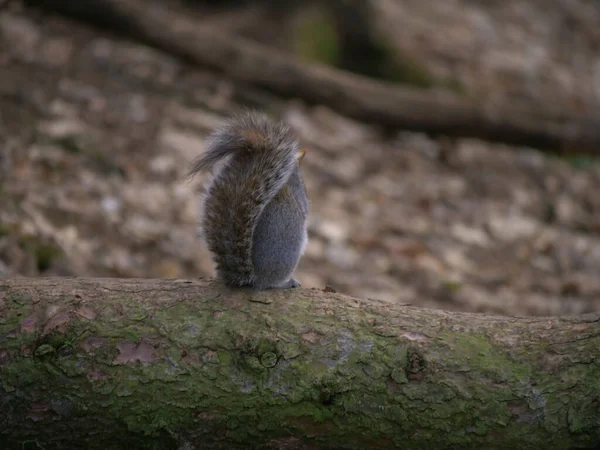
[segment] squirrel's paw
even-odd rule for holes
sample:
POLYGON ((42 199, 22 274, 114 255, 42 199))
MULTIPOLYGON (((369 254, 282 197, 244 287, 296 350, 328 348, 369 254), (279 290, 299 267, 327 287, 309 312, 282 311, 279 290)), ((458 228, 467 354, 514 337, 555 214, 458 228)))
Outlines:
POLYGON ((291 278, 280 286, 280 288, 285 288, 283 289, 292 288, 297 288, 301 287, 301 283, 295 279, 293 278, 291 278))

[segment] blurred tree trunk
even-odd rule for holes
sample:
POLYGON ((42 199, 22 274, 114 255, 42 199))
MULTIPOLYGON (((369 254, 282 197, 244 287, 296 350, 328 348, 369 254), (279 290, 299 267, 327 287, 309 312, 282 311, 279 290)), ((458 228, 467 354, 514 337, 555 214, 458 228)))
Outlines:
POLYGON ((36 448, 34 442, 47 449, 206 448, 368 449, 429 448, 592 448, 600 444, 600 313, 570 318, 507 318, 429 310, 358 299, 316 290, 232 291, 204 281, 61 278, 20 278, 0 281, 0 448, 36 448))
POLYGON ((188 61, 216 69, 235 79, 265 87, 283 95, 297 97, 318 104, 326 105, 348 116, 381 125, 420 131, 436 135, 469 136, 544 149, 581 153, 600 153, 600 118, 575 116, 563 111, 556 111, 549 105, 541 105, 539 109, 520 108, 508 105, 491 105, 484 103, 474 103, 456 95, 422 90, 408 89, 319 65, 310 65, 261 45, 222 33, 214 28, 199 24, 183 14, 174 12, 158 3, 133 0, 25 0, 25 3, 82 19, 98 25, 111 27, 188 61))

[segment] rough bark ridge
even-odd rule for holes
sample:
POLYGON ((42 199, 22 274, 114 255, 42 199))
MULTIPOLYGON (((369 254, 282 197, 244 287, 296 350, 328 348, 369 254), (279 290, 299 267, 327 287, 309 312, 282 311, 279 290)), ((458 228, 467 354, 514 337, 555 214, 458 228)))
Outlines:
POLYGON ((570 152, 599 154, 600 148, 600 120, 595 117, 579 117, 546 105, 536 109, 471 102, 458 96, 404 88, 315 64, 307 64, 259 45, 221 32, 154 3, 150 5, 139 0, 24 0, 26 5, 36 6, 117 30, 129 36, 133 36, 151 45, 192 62, 220 70, 232 78, 265 87, 280 94, 305 99, 310 102, 326 105, 348 116, 381 125, 454 136, 470 136, 539 148, 570 152))
POLYGON ((570 318, 512 318, 437 311, 357 299, 315 290, 290 290, 263 292, 231 291, 204 281, 61 278, 0 280, 0 430, 0 448, 20 448, 23 442, 36 440, 47 449, 196 448, 346 448, 351 449, 428 448, 591 448, 600 444, 600 313, 570 318))

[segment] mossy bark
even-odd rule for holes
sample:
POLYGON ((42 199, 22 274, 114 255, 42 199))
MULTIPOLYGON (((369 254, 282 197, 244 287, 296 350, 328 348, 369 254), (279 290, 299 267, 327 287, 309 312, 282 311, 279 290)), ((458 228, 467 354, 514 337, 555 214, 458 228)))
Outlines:
POLYGON ((357 299, 316 290, 232 291, 205 281, 60 278, 21 278, 0 281, 0 449, 37 448, 38 444, 46 449, 197 448, 316 448, 380 449, 395 448, 430 449, 451 448, 591 448, 600 445, 600 313, 570 318, 510 318, 430 310, 357 299))

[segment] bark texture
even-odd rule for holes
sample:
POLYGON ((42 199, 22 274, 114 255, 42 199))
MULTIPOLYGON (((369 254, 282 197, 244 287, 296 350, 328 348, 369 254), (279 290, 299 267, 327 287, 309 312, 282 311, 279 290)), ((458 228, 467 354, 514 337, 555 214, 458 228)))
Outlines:
POLYGON ((24 0, 26 4, 43 8, 117 30, 191 62, 217 69, 234 79, 259 85, 281 94, 328 106, 341 113, 360 120, 387 126, 452 136, 469 136, 556 151, 599 154, 600 150, 600 118, 589 116, 580 116, 545 105, 535 109, 505 105, 492 105, 484 101, 476 103, 454 95, 404 88, 315 64, 308 64, 260 45, 229 35, 162 6, 138 0, 24 0))
POLYGON ((45 449, 242 448, 330 449, 551 448, 594 448, 600 445, 600 313, 570 318, 511 318, 428 310, 355 298, 314 290, 286 290, 262 292, 232 291, 206 281, 62 278, 0 279, 0 448, 35 448, 35 441, 45 449))

